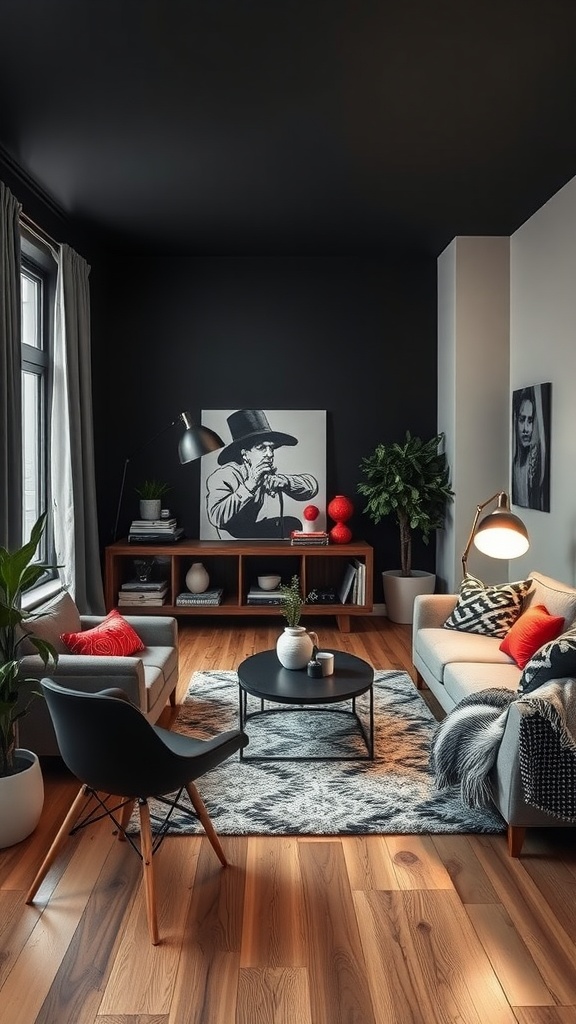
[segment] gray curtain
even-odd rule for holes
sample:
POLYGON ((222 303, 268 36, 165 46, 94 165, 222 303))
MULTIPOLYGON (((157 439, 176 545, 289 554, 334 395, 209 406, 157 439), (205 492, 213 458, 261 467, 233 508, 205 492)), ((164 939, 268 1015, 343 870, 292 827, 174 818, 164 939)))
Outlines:
POLYGON ((57 561, 63 567, 60 571, 82 614, 101 614, 105 611, 99 548, 95 478, 92 406, 89 270, 87 262, 66 244, 60 248, 55 325, 54 400, 52 414, 52 486, 55 509, 55 537, 57 561))
POLYGON ((22 461, 21 368, 21 295, 20 272, 20 239, 19 218, 21 207, 8 188, 0 181, 0 545, 9 549, 19 548, 22 543, 22 502, 23 484, 22 461))

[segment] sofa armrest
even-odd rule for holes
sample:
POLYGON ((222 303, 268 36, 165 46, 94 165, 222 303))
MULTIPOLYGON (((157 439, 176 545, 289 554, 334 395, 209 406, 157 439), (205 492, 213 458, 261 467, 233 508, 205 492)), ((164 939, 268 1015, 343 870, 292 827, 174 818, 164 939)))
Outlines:
POLYGON ((137 657, 88 656, 68 654, 59 656, 57 667, 46 667, 39 655, 29 655, 22 659, 22 671, 26 678, 39 680, 44 677, 52 678, 71 688, 93 693, 106 687, 115 686, 122 688, 132 702, 142 710, 147 711, 147 701, 143 660, 137 657))
POLYGON ((413 617, 413 636, 421 628, 441 628, 456 605, 458 598, 457 594, 433 594, 431 595, 417 595, 414 600, 413 617))
MULTIPOLYGON (((166 616, 134 616, 123 616, 136 632, 146 646, 154 646, 177 647, 178 640, 177 621, 174 617, 166 616)), ((82 630, 93 628, 103 621, 103 616, 80 615, 82 630)))

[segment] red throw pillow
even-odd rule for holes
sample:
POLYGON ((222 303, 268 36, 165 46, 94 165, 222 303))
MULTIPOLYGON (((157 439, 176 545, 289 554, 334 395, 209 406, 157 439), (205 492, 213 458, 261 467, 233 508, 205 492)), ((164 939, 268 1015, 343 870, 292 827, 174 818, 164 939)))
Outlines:
POLYGON ((61 633, 61 638, 68 650, 75 654, 113 656, 129 656, 145 649, 145 645, 132 627, 117 610, 112 610, 99 625, 88 630, 72 633, 61 633))
POLYGON ((522 670, 536 651, 544 644, 558 637, 564 628, 564 617, 550 615, 545 606, 540 604, 530 607, 520 615, 500 644, 500 650, 509 655, 522 670))

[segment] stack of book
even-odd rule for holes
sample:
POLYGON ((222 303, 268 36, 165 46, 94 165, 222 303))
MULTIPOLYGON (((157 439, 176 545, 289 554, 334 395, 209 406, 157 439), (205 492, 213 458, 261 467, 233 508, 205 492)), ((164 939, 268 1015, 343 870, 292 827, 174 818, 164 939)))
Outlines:
POLYGON ((293 530, 291 533, 291 544, 295 546, 320 545, 328 545, 329 541, 329 536, 327 532, 323 531, 307 531, 293 530))
POLYGON ((256 585, 250 587, 247 596, 247 604, 252 605, 280 605, 283 601, 282 591, 278 588, 273 590, 264 590, 256 585))
POLYGON ((184 533, 183 528, 178 527, 176 518, 167 518, 169 519, 147 520, 136 519, 132 521, 128 537, 128 542, 147 543, 155 543, 172 542, 176 541, 182 537, 184 533))
POLYGON ((223 588, 213 587, 201 593, 194 593, 187 591, 183 592, 176 597, 176 605, 181 607, 192 606, 208 606, 221 604, 223 593, 223 588))
POLYGON ((164 604, 166 595, 168 590, 168 583, 165 581, 147 581, 131 580, 122 584, 118 595, 118 606, 156 606, 164 604))
POLYGON ((366 603, 366 568, 365 563, 355 557, 347 565, 338 596, 343 604, 347 603, 362 605, 366 603))

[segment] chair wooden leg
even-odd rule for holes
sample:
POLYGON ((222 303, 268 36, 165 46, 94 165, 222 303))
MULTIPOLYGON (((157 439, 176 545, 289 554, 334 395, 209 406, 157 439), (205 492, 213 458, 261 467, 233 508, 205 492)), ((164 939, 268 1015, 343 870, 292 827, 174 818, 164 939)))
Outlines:
POLYGON ((508 849, 509 855, 512 857, 518 857, 520 855, 524 840, 526 831, 526 827, 508 825, 507 831, 508 849))
POLYGON ((26 895, 25 904, 33 903, 34 896, 56 858, 58 853, 68 836, 79 814, 81 805, 87 801, 90 791, 84 784, 80 789, 48 851, 26 895))
POLYGON ((185 787, 194 808, 203 826, 207 836, 220 861, 223 866, 227 866, 228 863, 218 837, 206 808, 194 783, 188 783, 185 787))
POLYGON ((146 800, 140 800, 139 805, 141 841, 141 847, 143 875, 149 932, 152 944, 157 945, 159 941, 157 921, 153 861, 153 852, 149 808, 146 800))
POLYGON ((416 675, 415 684, 417 689, 423 689, 425 685, 424 682, 423 678, 420 673, 416 670, 416 675))
POLYGON ((120 822, 121 828, 119 829, 118 836, 119 841, 127 841, 124 832, 128 825, 136 800, 137 799, 132 800, 128 800, 122 809, 120 817, 120 822))
POLYGON ((169 702, 171 706, 175 707, 176 705, 176 687, 175 685, 173 689, 170 693, 169 698, 169 702))

